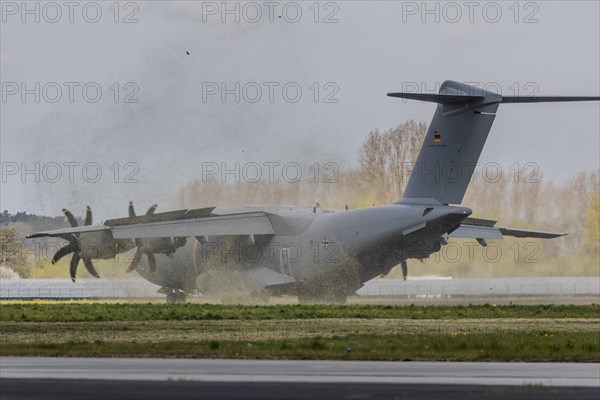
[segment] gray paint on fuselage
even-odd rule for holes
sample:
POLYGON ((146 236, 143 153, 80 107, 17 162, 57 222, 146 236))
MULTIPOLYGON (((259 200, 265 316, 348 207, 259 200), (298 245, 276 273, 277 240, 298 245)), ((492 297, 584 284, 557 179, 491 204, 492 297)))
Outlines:
MULTIPOLYGON (((348 264, 357 264, 358 281, 362 283, 388 270, 405 258, 414 258, 416 254, 410 254, 418 249, 417 253, 425 251, 418 245, 421 241, 427 243, 442 235, 469 215, 471 210, 461 207, 435 206, 424 216, 426 207, 396 204, 341 211, 296 207, 238 206, 216 208, 212 214, 221 215, 259 211, 264 212, 273 224, 276 235, 256 235, 253 243, 243 236, 229 236, 209 237, 207 243, 197 243, 191 239, 170 258, 160 254, 156 255, 158 266, 155 278, 150 276, 144 266, 138 271, 147 279, 161 286, 193 291, 197 275, 205 271, 209 265, 231 268, 242 271, 258 267, 265 267, 282 274, 290 275, 296 280, 310 285, 333 276, 348 264), (281 250, 289 247, 289 270, 281 262, 281 250), (406 231, 410 231, 410 240, 407 239, 406 231), (416 227, 421 229, 411 231, 416 227)), ((347 292, 352 293, 360 287, 347 287, 347 292)))

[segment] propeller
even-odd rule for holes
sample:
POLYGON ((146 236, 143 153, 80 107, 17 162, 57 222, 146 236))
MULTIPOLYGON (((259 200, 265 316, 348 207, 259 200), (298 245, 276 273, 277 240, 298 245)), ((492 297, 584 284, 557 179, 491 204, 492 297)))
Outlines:
MULTIPOLYGON (((77 233, 63 237, 70 242, 58 250, 53 257, 52 264, 54 264, 63 257, 73 252, 73 256, 70 263, 70 275, 73 282, 76 280, 76 274, 80 259, 83 260, 86 270, 94 277, 99 278, 99 274, 94 267, 90 258, 84 257, 81 256, 82 250, 82 246, 79 239, 80 235, 77 233)), ((72 227, 78 227, 77 221, 71 212, 66 209, 62 210, 71 226, 72 227)), ((88 205, 86 208, 86 213, 84 221, 84 225, 92 225, 92 213, 91 209, 88 205)))
MULTIPOLYGON (((157 265, 155 255, 156 253, 168 255, 170 258, 175 251, 177 247, 182 247, 176 245, 171 238, 153 238, 147 239, 134 238, 135 244, 137 248, 127 272, 130 272, 136 269, 140 263, 143 254, 147 259, 150 273, 154 275, 157 265)), ((134 209, 133 203, 130 200, 128 210, 130 217, 136 217, 137 216, 134 209)), ((153 215, 158 205, 154 204, 146 212, 145 216, 153 215)))
POLYGON ((401 267, 403 275, 403 280, 406 281, 407 279, 408 273, 408 269, 407 262, 406 260, 402 260, 401 263, 401 267))

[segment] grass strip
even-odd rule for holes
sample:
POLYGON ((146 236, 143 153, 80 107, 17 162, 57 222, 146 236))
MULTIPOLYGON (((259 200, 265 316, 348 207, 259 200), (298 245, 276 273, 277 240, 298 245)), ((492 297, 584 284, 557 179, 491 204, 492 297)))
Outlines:
POLYGON ((61 343, 17 343, 3 344, 0 349, 0 355, 5 356, 141 357, 214 358, 291 359, 369 360, 434 360, 477 361, 600 362, 600 336, 594 332, 547 332, 543 334, 531 332, 464 334, 456 332, 451 334, 399 335, 349 335, 341 337, 318 337, 289 340, 234 341, 226 340, 149 342, 145 343, 116 343, 99 340, 95 341, 69 341, 61 343))
POLYGON ((482 305, 456 306, 424 306, 360 305, 258 305, 172 304, 137 304, 119 303, 106 304, 98 303, 86 304, 63 302, 36 304, 25 301, 18 303, 0 303, 0 321, 39 322, 125 321, 176 320, 274 320, 297 319, 347 318, 393 319, 519 318, 600 318, 600 305, 512 305, 504 306, 482 305))

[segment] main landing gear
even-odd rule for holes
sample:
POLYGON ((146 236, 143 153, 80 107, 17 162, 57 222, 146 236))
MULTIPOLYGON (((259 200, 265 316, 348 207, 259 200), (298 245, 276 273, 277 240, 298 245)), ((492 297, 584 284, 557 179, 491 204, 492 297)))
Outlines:
POLYGON ((173 290, 166 294, 166 300, 168 304, 182 304, 186 303, 186 296, 185 292, 177 290, 173 290))

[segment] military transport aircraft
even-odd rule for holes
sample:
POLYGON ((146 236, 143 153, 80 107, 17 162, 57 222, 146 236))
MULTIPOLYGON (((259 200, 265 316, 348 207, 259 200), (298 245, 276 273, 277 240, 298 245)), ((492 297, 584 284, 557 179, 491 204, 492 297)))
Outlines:
POLYGON ((78 226, 71 212, 63 210, 72 227, 30 234, 27 238, 60 237, 69 242, 54 255, 53 262, 73 252, 69 271, 74 282, 80 259, 92 276, 99 276, 92 263, 92 259, 110 259, 126 251, 133 255, 128 270, 135 270, 146 279, 160 286, 168 302, 185 302, 186 294, 211 292, 211 271, 231 272, 229 280, 239 280, 246 285, 264 293, 297 295, 300 302, 320 301, 343 302, 367 281, 400 264, 406 280, 408 259, 424 259, 448 243, 448 238, 474 238, 484 247, 489 239, 500 239, 504 236, 542 238, 556 238, 564 234, 495 227, 495 221, 470 218, 471 210, 460 206, 500 103, 521 103, 600 100, 600 97, 508 97, 454 81, 445 81, 437 94, 389 93, 388 96, 437 103, 437 108, 425 138, 413 172, 408 181, 403 197, 393 204, 341 211, 328 210, 315 207, 279 206, 223 206, 156 213, 154 205, 142 216, 137 216, 130 202, 129 217, 109 220, 92 226, 92 213, 88 206, 84 226, 78 226))

